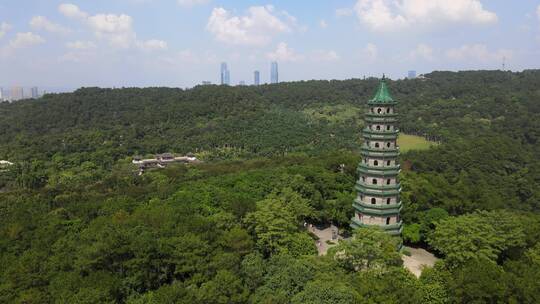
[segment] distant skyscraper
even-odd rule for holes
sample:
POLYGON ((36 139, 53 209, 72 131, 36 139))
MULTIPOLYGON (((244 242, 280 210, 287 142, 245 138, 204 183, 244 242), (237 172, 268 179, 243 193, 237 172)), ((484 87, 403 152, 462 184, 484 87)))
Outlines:
POLYGON ((0 101, 1 103, 4 99, 3 90, 4 89, 0 87, 0 101))
POLYGON ((230 85, 230 72, 229 70, 226 62, 222 62, 224 63, 221 63, 221 84, 224 85, 230 85))
POLYGON ((416 77, 416 71, 412 70, 411 70, 409 71, 408 72, 408 77, 406 78, 411 79, 415 79, 416 77))
POLYGON ((245 80, 244 82, 243 80, 239 82, 240 87, 241 86, 245 86, 245 80))
POLYGON ((256 85, 256 86, 260 85, 260 73, 257 69, 255 72, 254 70, 254 85, 256 85))
POLYGON ((273 84, 277 84, 279 81, 278 67, 278 63, 276 62, 272 62, 271 65, 271 74, 270 76, 272 85, 273 84))
POLYGON ((39 97, 38 90, 38 88, 36 87, 32 87, 31 90, 31 98, 36 99, 39 97))
POLYGON ((213 84, 209 81, 202 81, 202 85, 210 85, 213 84))
POLYGON ((14 101, 19 100, 24 98, 24 92, 22 87, 12 87, 10 96, 12 101, 14 101))

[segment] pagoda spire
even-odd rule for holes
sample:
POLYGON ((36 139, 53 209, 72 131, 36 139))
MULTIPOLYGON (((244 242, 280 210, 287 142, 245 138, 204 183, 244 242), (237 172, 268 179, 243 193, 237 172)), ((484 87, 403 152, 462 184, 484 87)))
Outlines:
POLYGON ((386 83, 386 79, 384 73, 378 89, 375 95, 371 101, 371 102, 386 103, 393 103, 394 101, 389 92, 386 83))

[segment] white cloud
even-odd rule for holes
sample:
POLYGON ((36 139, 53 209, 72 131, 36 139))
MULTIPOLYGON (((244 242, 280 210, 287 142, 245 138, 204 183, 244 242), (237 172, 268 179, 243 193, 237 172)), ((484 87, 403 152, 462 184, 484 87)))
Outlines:
POLYGON ((495 13, 485 10, 479 0, 454 0, 450 1, 444 0, 358 0, 354 8, 359 20, 372 30, 377 31, 397 31, 405 28, 418 27, 427 27, 439 24, 448 23, 487 24, 493 23, 497 21, 497 16, 495 13))
POLYGON ((70 30, 58 24, 52 22, 45 17, 43 16, 36 16, 31 19, 30 24, 31 27, 36 30, 44 30, 53 33, 66 34, 70 32, 70 30))
POLYGON ((75 42, 70 42, 66 43, 66 47, 70 49, 79 50, 85 50, 97 48, 94 42, 90 41, 73 41, 75 42))
POLYGON ((77 6, 73 4, 67 3, 65 4, 61 4, 58 9, 63 15, 70 18, 79 19, 86 19, 88 16, 88 14, 80 10, 78 6, 77 6))
POLYGON ((325 28, 329 27, 328 26, 327 22, 323 19, 324 20, 320 20, 319 24, 321 28, 325 29, 325 28))
POLYGON ((352 16, 354 12, 352 9, 348 8, 339 8, 335 10, 335 15, 338 17, 345 17, 352 16))
POLYGON ((361 58, 364 59, 368 62, 373 62, 377 60, 378 56, 378 47, 374 44, 372 43, 368 43, 361 51, 361 58))
POLYGON ((14 49, 25 48, 36 45, 44 43, 45 41, 42 37, 38 35, 31 32, 28 32, 24 33, 17 33, 15 39, 11 40, 8 45, 9 48, 14 49))
POLYGON ((5 22, 1 22, 3 23, 0 23, 0 38, 2 38, 10 29, 11 31, 12 26, 9 24, 5 22))
POLYGON ((90 62, 95 59, 95 54, 92 52, 82 51, 78 51, 76 52, 69 52, 63 55, 58 58, 58 61, 63 62, 81 63, 82 62, 90 62))
POLYGON ((421 60, 433 61, 435 57, 434 56, 434 52, 432 48, 428 45, 424 44, 418 44, 416 48, 410 52, 409 57, 412 60, 423 59, 421 60))
POLYGON ((130 48, 136 40, 136 35, 132 27, 133 20, 132 17, 124 14, 119 15, 111 14, 96 14, 98 15, 91 16, 87 18, 87 22, 90 27, 98 38, 107 40, 111 46, 119 48, 130 48))
POLYGON ((471 45, 464 45, 458 48, 454 48, 446 51, 446 55, 449 59, 457 61, 474 62, 490 63, 491 62, 502 62, 503 58, 509 59, 513 57, 513 51, 505 49, 500 49, 493 51, 489 50, 486 45, 480 44, 475 44, 471 45))
POLYGON ((267 55, 268 59, 276 61, 289 62, 295 62, 303 59, 303 56, 297 54, 293 49, 289 48, 287 44, 284 42, 280 42, 282 43, 279 43, 275 51, 273 52, 267 53, 267 55))
POLYGON ((210 0, 177 0, 177 3, 182 6, 186 7, 190 7, 198 5, 202 5, 206 4, 210 2, 210 0))
POLYGON ((166 43, 162 41, 153 39, 146 41, 138 41, 136 34, 133 28, 133 19, 131 16, 124 14, 102 14, 90 15, 83 11, 73 4, 61 4, 59 7, 59 11, 66 16, 80 20, 83 23, 90 28, 98 39, 103 39, 107 41, 109 45, 115 48, 124 48, 124 49, 136 46, 146 50, 153 49, 162 49, 166 48, 166 43))
POLYGON ((336 51, 332 50, 316 50, 311 54, 310 59, 314 61, 320 62, 321 61, 330 61, 328 62, 338 61, 340 58, 336 51))
POLYGON ((163 50, 167 50, 168 46, 166 42, 161 40, 151 39, 153 40, 141 41, 137 43, 137 44, 139 48, 145 51, 163 50))
POLYGON ((253 6, 248 9, 248 14, 244 16, 232 16, 228 11, 223 8, 214 8, 208 21, 207 26, 207 30, 211 32, 219 42, 220 41, 231 44, 260 46, 268 44, 274 35, 278 33, 287 32, 291 31, 290 27, 283 21, 274 14, 274 10, 272 6, 253 6))
POLYGON ((42 37, 38 35, 31 32, 24 33, 17 33, 14 39, 10 40, 8 44, 2 48, 0 48, 0 56, 7 56, 13 53, 16 49, 28 48, 32 46, 44 43, 46 41, 42 37))

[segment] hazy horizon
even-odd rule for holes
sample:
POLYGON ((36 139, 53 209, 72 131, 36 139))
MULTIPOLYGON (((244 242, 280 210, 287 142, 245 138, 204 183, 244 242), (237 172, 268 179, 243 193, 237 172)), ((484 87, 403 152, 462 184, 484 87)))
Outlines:
POLYGON ((192 87, 205 81, 219 84, 220 62, 227 62, 231 73, 231 84, 235 85, 242 81, 249 85, 253 83, 253 71, 260 70, 262 83, 269 83, 270 61, 279 61, 280 81, 347 79, 368 76, 380 77, 384 72, 393 79, 406 77, 408 69, 421 74, 436 70, 494 70, 503 68, 514 71, 540 68, 540 3, 536 0, 527 0, 516 3, 502 0, 464 0, 444 1, 412 0, 302 1, 254 1, 178 0, 52 1, 29 0, 24 2, 0 3, 0 65, 3 71, 0 82, 4 88, 19 86, 71 90, 82 87, 192 87))

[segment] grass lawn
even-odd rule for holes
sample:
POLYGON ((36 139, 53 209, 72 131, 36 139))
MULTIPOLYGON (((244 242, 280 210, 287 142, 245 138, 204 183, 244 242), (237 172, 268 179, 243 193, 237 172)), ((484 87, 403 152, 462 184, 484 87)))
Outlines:
POLYGON ((404 153, 410 150, 424 150, 428 149, 432 146, 434 146, 438 144, 435 142, 429 141, 424 138, 424 137, 413 135, 403 134, 403 133, 399 135, 398 140, 398 144, 402 153, 404 153))

